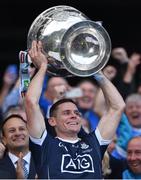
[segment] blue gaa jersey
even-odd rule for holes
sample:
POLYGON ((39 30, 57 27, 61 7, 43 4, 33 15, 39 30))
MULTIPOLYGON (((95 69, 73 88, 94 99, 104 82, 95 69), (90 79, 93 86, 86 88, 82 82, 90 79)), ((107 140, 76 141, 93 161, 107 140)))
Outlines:
POLYGON ((61 140, 60 138, 55 138, 50 135, 45 131, 41 139, 37 139, 31 138, 31 151, 32 151, 36 166, 36 169, 38 173, 38 178, 41 179, 45 178, 46 179, 101 179, 102 177, 101 166, 101 160, 109 142, 107 141, 102 144, 100 140, 98 140, 97 134, 100 134, 98 128, 96 131, 89 134, 87 134, 81 139, 76 140, 78 141, 69 142, 65 140, 61 140), (98 133, 95 132, 98 131, 98 133))

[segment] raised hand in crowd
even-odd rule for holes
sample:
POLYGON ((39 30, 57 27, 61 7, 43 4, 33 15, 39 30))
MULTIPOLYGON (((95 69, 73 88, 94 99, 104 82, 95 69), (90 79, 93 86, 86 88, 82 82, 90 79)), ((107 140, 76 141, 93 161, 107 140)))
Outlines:
POLYGON ((137 53, 133 53, 130 57, 128 63, 126 72, 123 78, 123 81, 127 83, 131 83, 133 79, 136 72, 137 65, 138 66, 141 62, 141 55, 137 53))
POLYGON ((0 142, 0 159, 2 159, 4 155, 6 148, 3 143, 0 142))
POLYGON ((129 58, 126 50, 122 47, 115 47, 117 48, 113 48, 112 51, 111 55, 114 59, 118 60, 121 64, 126 63, 129 61, 129 58))
POLYGON ((113 66, 111 65, 107 65, 103 70, 104 75, 110 80, 112 81, 116 76, 117 73, 117 69, 113 66))
POLYGON ((55 93, 55 97, 54 102, 55 102, 60 99, 65 97, 65 93, 67 92, 68 88, 64 85, 59 85, 54 87, 55 93))

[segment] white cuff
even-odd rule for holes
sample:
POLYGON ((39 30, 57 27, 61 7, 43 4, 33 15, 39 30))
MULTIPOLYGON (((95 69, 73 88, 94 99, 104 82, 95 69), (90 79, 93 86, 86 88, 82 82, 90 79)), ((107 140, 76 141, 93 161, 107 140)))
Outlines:
POLYGON ((47 135, 47 131, 46 129, 43 133, 41 138, 35 138, 30 136, 31 141, 36 144, 41 146, 43 143, 47 135))
POLYGON ((107 140, 103 139, 98 128, 96 128, 95 133, 96 136, 98 140, 100 145, 106 145, 110 144, 112 140, 107 140))

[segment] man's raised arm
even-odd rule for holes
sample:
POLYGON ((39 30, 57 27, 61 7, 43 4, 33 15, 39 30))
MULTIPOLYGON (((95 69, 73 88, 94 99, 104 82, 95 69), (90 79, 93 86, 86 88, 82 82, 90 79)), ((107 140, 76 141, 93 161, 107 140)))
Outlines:
POLYGON ((40 138, 45 129, 45 125, 44 118, 41 112, 39 105, 39 99, 41 94, 44 77, 46 73, 47 67, 47 60, 45 56, 42 52, 42 46, 41 42, 32 41, 32 46, 29 52, 29 54, 34 65, 35 63, 36 67, 37 65, 38 71, 35 75, 31 81, 31 82, 29 85, 28 90, 25 97, 25 108, 27 116, 27 124, 29 132, 31 136, 36 138, 40 138))
POLYGON ((117 90, 115 86, 106 78, 102 72, 98 72, 98 73, 94 75, 94 77, 98 82, 103 92, 107 105, 107 109, 108 109, 106 113, 102 116, 98 125, 98 128, 103 139, 108 140, 112 139, 114 136, 120 120, 121 119, 121 115, 123 112, 125 107, 125 103, 124 103, 123 99, 120 94, 117 90))

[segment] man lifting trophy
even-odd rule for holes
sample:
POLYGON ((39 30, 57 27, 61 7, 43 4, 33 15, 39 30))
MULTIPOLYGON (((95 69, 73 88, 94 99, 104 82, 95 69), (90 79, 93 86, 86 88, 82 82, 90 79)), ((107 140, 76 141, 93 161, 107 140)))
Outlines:
POLYGON ((34 159, 39 180, 40 179, 102 179, 102 163, 103 155, 108 145, 114 137, 124 109, 125 104, 121 96, 115 87, 108 78, 105 77, 101 70, 107 62, 110 55, 111 47, 110 39, 104 28, 99 24, 90 20, 83 14, 74 8, 67 6, 55 6, 41 13, 34 21, 29 30, 27 47, 28 45, 28 52, 34 65, 38 68, 37 72, 30 82, 24 101, 25 109, 27 116, 27 126, 29 131, 31 142, 31 149, 34 159), (107 106, 107 110, 101 118, 95 130, 87 134, 83 129, 83 119, 76 102, 71 99, 63 98, 53 102, 49 110, 49 115, 47 120, 48 126, 45 122, 44 116, 42 113, 39 102, 42 92, 43 83, 47 72, 53 75, 66 77, 72 74, 76 76, 85 77, 93 75, 93 77, 98 83, 104 95, 107 106), (54 134, 51 133, 47 127, 51 127, 54 131, 54 134))

